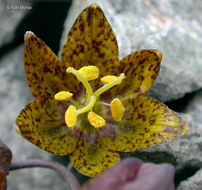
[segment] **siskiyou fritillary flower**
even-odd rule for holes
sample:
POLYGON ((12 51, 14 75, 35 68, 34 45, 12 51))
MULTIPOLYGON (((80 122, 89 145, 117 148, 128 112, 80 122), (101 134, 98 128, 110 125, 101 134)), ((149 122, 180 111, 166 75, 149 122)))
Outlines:
POLYGON ((162 56, 161 52, 157 50, 141 50, 131 54, 119 61, 118 56, 118 47, 116 38, 100 7, 96 4, 92 4, 84 10, 80 14, 73 25, 67 37, 67 41, 63 48, 61 62, 46 44, 38 38, 31 32, 26 32, 25 37, 25 42, 24 61, 27 80, 31 91, 35 100, 27 105, 20 113, 16 122, 16 131, 29 141, 42 149, 47 151, 56 155, 65 155, 69 154, 73 166, 81 173, 88 176, 94 176, 98 174, 117 163, 120 159, 119 152, 129 152, 141 149, 157 144, 171 140, 176 137, 184 134, 188 131, 188 127, 182 119, 165 105, 151 98, 145 96, 159 73, 162 56))

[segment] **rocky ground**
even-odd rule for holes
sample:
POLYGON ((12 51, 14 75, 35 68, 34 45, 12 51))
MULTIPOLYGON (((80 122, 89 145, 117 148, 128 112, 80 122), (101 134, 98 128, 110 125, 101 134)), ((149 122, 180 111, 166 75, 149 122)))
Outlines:
MULTIPOLYGON (((189 0, 180 1, 176 0, 164 0, 160 1, 156 0, 149 1, 145 0, 100 0, 92 1, 86 0, 62 1, 33 1, 29 0, 23 1, 11 1, 1 0, 0 5, 0 78, 1 83, 0 88, 0 131, 1 129, 0 137, 11 149, 14 156, 13 160, 23 160, 31 158, 37 158, 57 160, 67 165, 67 157, 54 157, 29 143, 13 131, 13 127, 16 117, 20 111, 32 98, 25 78, 23 62, 23 39, 25 31, 30 30, 46 42, 55 53, 60 55, 61 49, 65 41, 67 33, 75 19, 82 9, 92 2, 96 2, 101 6, 113 28, 118 40, 120 53, 120 58, 130 53, 140 49, 160 49, 163 53, 163 60, 160 75, 148 95, 166 103, 171 108, 180 113, 190 126, 190 132, 186 135, 171 142, 142 150, 132 154, 146 161, 155 162, 168 162, 173 164, 176 168, 175 182, 177 190, 197 190, 202 189, 202 121, 202 79, 201 75, 202 71, 202 11, 202 6, 199 1, 189 0), (20 4, 32 8, 19 9, 20 4)), ((15 190, 28 189, 33 190, 47 190, 45 189, 61 190, 66 189, 66 184, 63 179, 54 172, 44 169, 27 170, 11 172, 8 178, 8 190, 15 190)))

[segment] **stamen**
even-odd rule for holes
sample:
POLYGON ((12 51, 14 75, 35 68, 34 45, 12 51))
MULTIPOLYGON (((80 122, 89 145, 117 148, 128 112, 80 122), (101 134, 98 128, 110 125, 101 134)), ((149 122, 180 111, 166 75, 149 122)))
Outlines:
POLYGON ((88 81, 97 79, 99 75, 99 70, 96 66, 92 66, 93 65, 89 66, 85 66, 78 70, 79 73, 88 81))
POLYGON ((58 92, 56 95, 55 93, 55 98, 54 96, 55 100, 62 101, 66 101, 71 100, 71 99, 73 95, 73 94, 68 91, 62 91, 58 92))
MULTIPOLYGON (((101 82, 104 84, 107 84, 113 81, 119 77, 112 75, 108 75, 106 76, 105 76, 101 78, 101 82)), ((118 84, 117 82, 117 85, 122 83, 121 82, 121 80, 118 84)))
POLYGON ((75 127, 77 122, 76 107, 75 107, 71 105, 72 106, 69 106, 65 113, 65 122, 69 128, 71 128, 75 127))
POLYGON ((120 121, 122 119, 125 109, 123 106, 121 101, 117 98, 115 98, 111 103, 110 105, 112 116, 115 121, 120 121))
POLYGON ((92 125, 96 128, 99 128, 105 126, 105 121, 102 117, 98 115, 93 112, 89 112, 88 115, 88 119, 91 125, 92 125))
POLYGON ((123 73, 121 74, 120 75, 120 76, 116 78, 118 79, 116 79, 109 83, 104 85, 104 86, 97 90, 94 94, 96 98, 101 94, 114 86, 118 84, 120 84, 121 81, 125 78, 125 74, 123 73))

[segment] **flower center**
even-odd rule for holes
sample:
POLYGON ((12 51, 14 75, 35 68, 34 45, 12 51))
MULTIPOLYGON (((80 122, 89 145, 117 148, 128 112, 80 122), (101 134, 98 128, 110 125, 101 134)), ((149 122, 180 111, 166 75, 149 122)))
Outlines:
MULTIPOLYGON (((85 66, 80 69, 76 70, 72 67, 68 67, 66 71, 68 73, 70 73, 76 76, 78 80, 82 83, 86 90, 86 94, 87 96, 86 101, 86 105, 78 109, 74 106, 73 105, 69 106, 65 113, 65 121, 68 127, 72 128, 76 126, 77 121, 77 117, 81 114, 89 112, 88 113, 88 120, 93 127, 97 128, 105 126, 105 122, 104 118, 93 112, 93 109, 100 95, 114 86, 117 85, 121 84, 122 80, 125 78, 125 74, 123 73, 118 76, 108 75, 101 78, 101 81, 104 85, 100 88, 97 91, 93 92, 92 88, 88 81, 97 79, 99 75, 99 69, 95 66, 85 66)), ((125 110, 121 102, 118 98, 115 98, 111 103, 110 105, 106 103, 103 102, 104 105, 109 105, 111 110, 112 116, 115 121, 120 121, 122 118, 125 110)), ((71 101, 74 105, 78 105, 77 103, 72 100, 73 93, 66 91, 60 91, 62 92, 58 92, 55 96, 55 99, 59 101, 71 101)))

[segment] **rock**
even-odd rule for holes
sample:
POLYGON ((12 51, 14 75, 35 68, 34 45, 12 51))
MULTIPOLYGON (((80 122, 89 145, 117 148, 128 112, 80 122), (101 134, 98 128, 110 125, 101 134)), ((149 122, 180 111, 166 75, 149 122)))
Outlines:
MULTIPOLYGON (((24 45, 20 45, 17 49, 13 51, 9 54, 1 59, 0 66, 0 78, 1 82, 0 89, 0 104, 1 108, 0 112, 1 130, 1 135, 2 141, 8 143, 7 146, 8 145, 12 150, 12 146, 13 146, 18 145, 13 142, 10 142, 11 138, 11 136, 7 134, 12 133, 16 136, 18 136, 13 131, 13 127, 17 115, 24 106, 31 100, 32 100, 32 96, 29 91, 29 88, 26 81, 24 69, 23 54, 24 49, 24 45), (9 143, 14 143, 12 144, 14 145, 10 144, 9 143)), ((13 151, 17 151, 16 150, 17 147, 13 147, 13 151)), ((19 155, 23 156, 23 154, 19 155)), ((14 152, 17 153, 19 152, 14 152)))
POLYGON ((88 5, 96 2, 101 6, 117 37, 120 51, 120 59, 134 51, 141 49, 160 49, 163 53, 163 58, 160 75, 151 89, 148 95, 165 102, 183 97, 187 93, 197 90, 202 87, 202 80, 201 76, 202 68, 202 60, 201 56, 202 50, 202 38, 201 34, 202 26, 202 19, 201 4, 198 2, 187 0, 182 3, 176 0, 166 0, 160 1, 156 0, 150 1, 142 0, 144 1, 116 0, 99 0, 95 1, 83 0, 74 0, 71 9, 64 25, 64 29, 63 36, 61 40, 61 50, 66 40, 66 35, 79 13, 88 5))
POLYGON ((14 39, 15 35, 15 30, 17 26, 29 10, 30 9, 24 9, 21 7, 20 9, 20 5, 29 5, 29 6, 31 5, 25 2, 23 4, 22 1, 17 0, 17 1, 12 0, 10 1, 3 0, 1 1, 0 2, 0 29, 1 33, 0 38, 0 47, 1 47, 6 44, 11 42, 14 39))
POLYGON ((202 188, 202 169, 200 169, 195 175, 189 178, 188 179, 188 180, 181 182, 177 189, 178 190, 201 190, 202 188))
MULTIPOLYGON (((52 155, 38 148, 30 143, 25 139, 16 133, 13 129, 14 124, 17 117, 21 109, 25 107, 26 103, 30 102, 33 99, 30 93, 28 85, 25 77, 23 59, 23 55, 24 45, 21 45, 0 60, 0 79, 1 83, 0 88, 0 122, 1 140, 12 150, 13 156, 13 161, 17 161, 31 159, 38 159, 51 160, 52 155)), ((65 190, 67 189, 67 184, 61 176, 57 173, 48 169, 38 168, 33 169, 28 169, 12 171, 8 177, 8 190, 14 189, 17 190, 25 189, 40 190, 46 190, 50 189, 65 190)))
POLYGON ((192 98, 189 102, 185 110, 186 113, 190 113, 192 116, 194 121, 196 121, 201 124, 202 124, 202 119, 201 115, 202 111, 202 90, 199 91, 192 96, 192 98))

